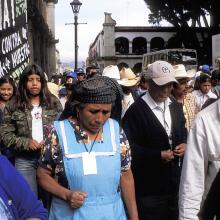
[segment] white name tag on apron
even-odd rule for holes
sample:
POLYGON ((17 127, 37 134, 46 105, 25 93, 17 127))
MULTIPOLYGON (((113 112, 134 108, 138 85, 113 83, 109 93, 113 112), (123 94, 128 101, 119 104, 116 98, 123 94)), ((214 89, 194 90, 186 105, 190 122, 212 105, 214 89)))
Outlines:
POLYGON ((82 153, 83 167, 84 175, 97 174, 97 170, 96 157, 95 152, 89 152, 91 153, 85 152, 82 153))

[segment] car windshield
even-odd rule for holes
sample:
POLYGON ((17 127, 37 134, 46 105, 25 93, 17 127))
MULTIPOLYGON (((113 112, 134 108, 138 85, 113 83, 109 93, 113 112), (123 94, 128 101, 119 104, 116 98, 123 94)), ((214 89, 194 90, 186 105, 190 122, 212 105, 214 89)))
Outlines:
POLYGON ((196 53, 192 51, 171 51, 169 52, 168 53, 168 57, 170 62, 172 63, 176 63, 181 64, 179 63, 186 65, 196 65, 197 63, 196 53))

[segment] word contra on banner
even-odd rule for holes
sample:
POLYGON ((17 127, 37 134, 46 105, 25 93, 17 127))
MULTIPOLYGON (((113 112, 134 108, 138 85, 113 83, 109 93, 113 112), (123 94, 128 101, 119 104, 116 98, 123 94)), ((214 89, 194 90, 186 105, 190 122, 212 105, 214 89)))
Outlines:
POLYGON ((30 53, 29 49, 29 45, 27 39, 20 36, 20 35, 22 28, 18 31, 2 39, 0 47, 0 53, 1 57, 0 64, 0 77, 1 77, 6 74, 10 73, 10 70, 13 70, 29 58, 30 53))
POLYGON ((8 53, 14 49, 22 44, 22 43, 19 32, 18 31, 14 33, 8 36, 7 35, 4 39, 3 37, 1 47, 2 54, 6 54, 8 53))

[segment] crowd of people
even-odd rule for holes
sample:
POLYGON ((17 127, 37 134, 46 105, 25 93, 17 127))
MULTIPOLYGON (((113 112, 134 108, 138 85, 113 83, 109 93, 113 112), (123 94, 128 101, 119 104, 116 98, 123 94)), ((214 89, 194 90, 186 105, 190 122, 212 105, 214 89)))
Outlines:
POLYGON ((1 151, 0 162, 1 177, 0 182, 0 219, 4 219, 99 220, 139 220, 194 220, 198 219, 207 220, 220 218, 220 208, 218 204, 220 188, 218 184, 220 180, 220 153, 218 133, 220 129, 220 70, 212 70, 204 64, 198 72, 187 71, 183 64, 172 65, 168 62, 159 60, 151 64, 141 74, 135 74, 130 67, 106 66, 101 72, 97 65, 93 64, 85 70, 81 68, 66 72, 62 78, 54 76, 50 81, 40 66, 33 64, 28 65, 21 75, 17 84, 8 76, 0 77, 0 147, 1 151))

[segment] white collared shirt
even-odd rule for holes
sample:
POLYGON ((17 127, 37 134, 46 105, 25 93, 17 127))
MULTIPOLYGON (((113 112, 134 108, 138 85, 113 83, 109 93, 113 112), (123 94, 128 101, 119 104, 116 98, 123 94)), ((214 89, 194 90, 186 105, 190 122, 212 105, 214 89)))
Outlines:
POLYGON ((131 105, 132 104, 134 103, 134 99, 132 95, 132 93, 128 93, 130 94, 124 94, 122 102, 122 113, 121 118, 123 118, 126 112, 131 105))
POLYGON ((147 91, 145 95, 142 96, 142 99, 147 103, 150 108, 162 125, 166 131, 169 138, 170 136, 171 138, 171 118, 169 106, 170 105, 172 101, 168 97, 164 102, 160 103, 156 103, 152 97, 150 95, 148 91, 147 91))
POLYGON ((212 91, 211 93, 211 89, 207 94, 204 94, 200 91, 202 90, 194 90, 192 93, 193 96, 195 96, 196 112, 199 112, 202 108, 203 104, 210 98, 217 98, 217 97, 212 91))

